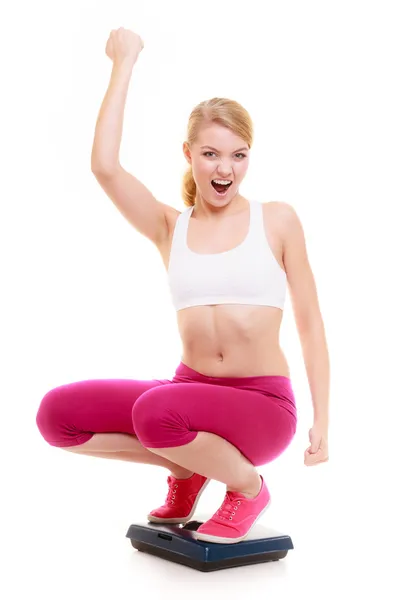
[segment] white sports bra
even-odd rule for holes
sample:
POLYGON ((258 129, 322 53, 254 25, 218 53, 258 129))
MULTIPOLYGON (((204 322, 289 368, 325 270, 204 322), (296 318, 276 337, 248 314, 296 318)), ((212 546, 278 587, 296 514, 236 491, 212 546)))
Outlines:
POLYGON ((173 235, 167 277, 173 304, 177 311, 194 306, 228 304, 262 305, 278 307, 283 310, 286 296, 287 275, 277 261, 268 243, 264 229, 262 204, 257 201, 249 201, 250 211, 250 225, 247 237, 241 244, 231 250, 215 254, 201 254, 191 251, 187 244, 187 236, 189 221, 194 207, 187 208, 178 217, 173 235))

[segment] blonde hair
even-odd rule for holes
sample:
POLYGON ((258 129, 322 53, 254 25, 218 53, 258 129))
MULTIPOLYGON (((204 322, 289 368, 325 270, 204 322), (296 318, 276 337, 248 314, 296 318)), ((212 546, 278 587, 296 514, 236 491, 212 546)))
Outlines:
MULTIPOLYGON (((187 130, 187 141, 189 145, 193 144, 197 139, 198 133, 203 126, 215 123, 226 127, 241 138, 251 147, 253 142, 253 125, 252 120, 247 110, 236 101, 224 98, 213 98, 198 104, 192 111, 189 118, 187 130)), ((196 197, 196 185, 193 175, 191 165, 183 175, 182 187, 181 190, 184 203, 187 207, 194 206, 196 197)))

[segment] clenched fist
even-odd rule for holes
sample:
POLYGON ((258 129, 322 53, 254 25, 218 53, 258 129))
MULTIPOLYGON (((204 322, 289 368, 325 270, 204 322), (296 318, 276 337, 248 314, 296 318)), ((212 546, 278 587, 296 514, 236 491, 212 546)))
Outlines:
POLYGON ((144 46, 143 42, 139 35, 130 30, 121 27, 117 30, 112 30, 108 39, 105 50, 107 55, 113 62, 116 65, 127 61, 133 66, 136 62, 139 55, 144 46))

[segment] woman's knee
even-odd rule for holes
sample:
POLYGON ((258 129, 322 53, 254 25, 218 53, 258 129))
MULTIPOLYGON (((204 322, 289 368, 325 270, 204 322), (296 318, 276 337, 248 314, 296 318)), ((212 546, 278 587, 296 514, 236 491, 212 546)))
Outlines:
POLYGON ((67 386, 59 386, 47 392, 41 401, 36 416, 36 424, 42 436, 50 445, 58 447, 64 447, 77 445, 83 443, 92 437, 92 434, 79 432, 73 425, 73 419, 71 413, 71 409, 70 396, 67 390, 67 386))
POLYGON ((179 410, 179 405, 185 402, 185 394, 182 389, 175 385, 169 385, 158 388, 154 388, 141 395, 134 404, 132 411, 133 428, 141 444, 147 448, 180 446, 190 442, 196 437, 197 433, 190 430, 188 420, 184 412, 179 410))
POLYGON ((153 430, 160 418, 160 416, 163 411, 162 406, 164 402, 164 398, 157 392, 157 388, 146 391, 137 399, 132 408, 132 418, 133 428, 138 438, 142 444, 142 439, 148 438, 149 433, 153 430))

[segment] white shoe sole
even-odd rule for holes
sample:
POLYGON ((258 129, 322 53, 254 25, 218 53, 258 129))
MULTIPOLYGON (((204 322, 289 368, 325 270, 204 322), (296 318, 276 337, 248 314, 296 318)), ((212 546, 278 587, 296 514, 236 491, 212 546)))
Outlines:
POLYGON ((247 533, 243 536, 236 538, 227 538, 210 535, 206 534, 199 533, 196 531, 192 531, 193 535, 197 540, 202 541, 209 541, 214 543, 231 544, 240 542, 247 538, 247 537, 261 517, 271 505, 271 499, 266 506, 260 513, 252 525, 247 533))

